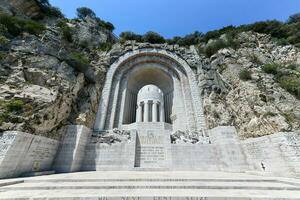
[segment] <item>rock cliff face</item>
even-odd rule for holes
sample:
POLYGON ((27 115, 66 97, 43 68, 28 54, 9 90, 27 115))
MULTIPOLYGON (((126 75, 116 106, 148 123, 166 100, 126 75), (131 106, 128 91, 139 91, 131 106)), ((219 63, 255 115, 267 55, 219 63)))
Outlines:
POLYGON ((95 118, 99 99, 107 70, 113 62, 130 49, 135 48, 162 48, 184 56, 184 58, 197 74, 200 90, 203 96, 203 103, 208 126, 211 128, 222 125, 233 125, 237 127, 241 138, 256 137, 282 131, 300 130, 300 101, 277 83, 275 75, 266 73, 262 68, 266 64, 275 62, 283 66, 282 70, 300 77, 300 53, 298 49, 292 46, 278 46, 269 36, 250 32, 239 34, 237 38, 241 45, 236 50, 229 48, 220 50, 209 59, 200 53, 198 58, 191 53, 195 48, 186 48, 176 45, 137 43, 133 41, 129 41, 124 44, 117 43, 108 51, 102 49, 116 42, 112 33, 99 27, 93 19, 88 18, 84 20, 68 20, 63 22, 65 27, 71 28, 72 42, 67 42, 62 33, 61 20, 54 20, 46 21, 46 31, 41 34, 33 34, 23 33, 16 37, 5 37, 0 47, 0 131, 11 130, 18 130, 58 139, 62 134, 60 127, 69 124, 81 124, 92 128, 95 118), (242 80, 240 76, 241 70, 248 70, 251 76, 250 80, 242 80), (289 68, 291 64, 296 67, 289 68))
POLYGON ((1 54, 0 63, 0 131, 11 130, 18 130, 58 139, 61 135, 59 130, 63 125, 70 124, 82 124, 92 128, 94 121, 102 85, 105 75, 106 68, 98 64, 102 51, 96 48, 104 44, 109 44, 115 42, 112 33, 108 31, 98 27, 95 21, 89 19, 83 20, 67 20, 66 24, 71 30, 70 32, 73 39, 73 43, 67 42, 64 38, 60 27, 61 21, 52 19, 46 22, 46 30, 42 34, 36 35, 30 34, 25 32, 16 37, 2 36, 5 40, 0 45, 1 54), (74 56, 79 54, 85 58, 78 58, 74 56), (82 46, 82 38, 84 38, 85 46, 82 46), (80 59, 88 61, 82 64, 80 59), (83 69, 78 67, 82 65, 83 69))
MULTIPOLYGON (((271 134, 280 131, 286 131, 299 130, 300 124, 300 101, 294 96, 281 87, 277 81, 275 75, 266 73, 262 68, 267 64, 271 65, 278 64, 283 72, 296 75, 299 81, 300 75, 299 67, 300 61, 300 50, 292 46, 278 46, 269 36, 250 32, 241 34, 237 37, 241 47, 236 50, 230 49, 223 49, 206 61, 206 65, 210 70, 217 74, 219 78, 209 77, 214 80, 212 84, 212 90, 206 90, 204 101, 204 107, 208 125, 211 128, 220 125, 233 125, 237 127, 239 133, 242 138, 255 137, 271 134), (241 79, 239 74, 243 70, 247 70, 251 74, 251 79, 246 81, 241 79), (293 66, 292 70, 289 66, 293 66)), ((200 75, 199 79, 204 79, 200 75)))

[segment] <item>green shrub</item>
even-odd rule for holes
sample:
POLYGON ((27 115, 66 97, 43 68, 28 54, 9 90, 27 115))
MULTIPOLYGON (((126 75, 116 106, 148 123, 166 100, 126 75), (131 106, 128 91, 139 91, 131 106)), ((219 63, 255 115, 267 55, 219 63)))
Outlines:
POLYGON ((0 45, 4 45, 8 43, 10 41, 4 36, 0 35, 0 45))
POLYGON ((59 28, 60 26, 60 31, 62 35, 62 38, 67 41, 69 42, 73 42, 73 37, 72 35, 73 29, 67 25, 66 21, 62 21, 58 23, 59 28))
POLYGON ((112 32, 115 28, 113 24, 109 22, 106 22, 97 17, 96 19, 98 23, 99 26, 112 32))
POLYGON ((95 18, 96 16, 95 12, 89 8, 85 7, 79 7, 81 8, 77 8, 77 15, 79 19, 84 19, 88 16, 92 18, 95 18))
POLYGON ((175 37, 166 41, 168 42, 166 43, 171 44, 177 44, 181 46, 188 46, 195 45, 199 44, 203 35, 203 34, 197 31, 191 34, 189 34, 183 37, 175 37))
POLYGON ((288 18, 287 23, 295 23, 300 22, 300 13, 297 13, 292 15, 288 18))
POLYGON ((9 116, 7 112, 0 112, 0 124, 1 126, 4 122, 8 122, 9 120, 9 116))
POLYGON ((13 100, 9 101, 6 105, 6 106, 8 110, 8 111, 13 112, 18 112, 22 111, 24 106, 24 102, 21 100, 13 100))
POLYGON ((217 40, 212 42, 205 47, 204 52, 206 56, 207 57, 209 58, 210 57, 216 53, 219 52, 217 51, 223 48, 226 48, 227 46, 226 42, 220 39, 217 40))
POLYGON ((239 73, 239 78, 244 81, 247 81, 252 79, 251 74, 252 76, 252 72, 247 69, 242 69, 239 73))
POLYGON ((5 58, 6 54, 2 52, 0 52, 0 61, 1 61, 5 58))
POLYGON ((51 17, 65 18, 64 17, 64 15, 62 13, 59 8, 51 6, 51 5, 48 0, 35 0, 37 4, 38 4, 42 11, 44 15, 51 17))
POLYGON ((123 32, 119 35, 122 43, 123 42, 130 40, 135 40, 137 42, 142 42, 143 40, 142 35, 139 35, 132 32, 123 32))
POLYGON ((102 51, 108 52, 109 51, 112 49, 112 44, 110 43, 101 43, 103 44, 99 45, 98 49, 102 51))
POLYGON ((79 45, 80 47, 84 49, 89 47, 89 45, 87 41, 85 40, 83 41, 81 41, 79 45))
POLYGON ((14 36, 18 36, 19 34, 23 32, 27 32, 31 34, 39 34, 43 32, 46 28, 43 24, 36 22, 32 20, 22 19, 17 17, 5 15, 0 15, 0 24, 2 24, 6 28, 8 33, 14 36))
POLYGON ((249 58, 251 62, 258 65, 262 65, 263 63, 262 62, 256 54, 252 53, 253 54, 249 54, 249 58))
POLYGON ((64 18, 64 15, 59 8, 51 6, 49 7, 45 10, 45 12, 47 16, 52 16, 60 18, 64 18))
POLYGON ((49 1, 47 0, 35 0, 37 4, 41 7, 49 7, 50 5, 49 1))
POLYGON ((216 53, 221 49, 230 47, 234 49, 237 49, 239 47, 239 43, 235 40, 234 40, 232 35, 227 35, 225 39, 218 39, 209 43, 205 48, 204 50, 205 56, 209 58, 210 57, 216 53))
POLYGON ((144 35, 143 36, 143 40, 144 42, 148 42, 154 44, 159 44, 164 43, 166 42, 164 38, 162 36, 155 32, 150 31, 148 32, 144 35))
POLYGON ((12 17, 7 15, 0 15, 0 24, 1 24, 6 28, 8 33, 14 36, 15 36, 19 35, 22 31, 22 28, 20 24, 21 20, 16 17, 12 17))
POLYGON ((41 33, 47 28, 44 25, 31 20, 26 20, 22 21, 24 22, 23 30, 31 34, 36 34, 36 35, 41 33))
POLYGON ((293 63, 290 64, 286 67, 291 70, 296 70, 297 68, 297 64, 293 63))
POLYGON ((61 28, 62 35, 63 39, 69 42, 73 42, 72 30, 73 29, 67 26, 65 26, 61 28))
POLYGON ((279 73, 280 65, 276 63, 269 63, 267 64, 266 64, 262 66, 262 70, 266 73, 276 75, 279 73))
POLYGON ((285 89, 289 92, 295 96, 299 99, 300 99, 300 78, 297 76, 291 75, 287 75, 279 78, 278 81, 281 87, 285 89))
POLYGON ((281 38, 277 40, 277 44, 281 46, 284 46, 289 45, 289 41, 288 43, 287 39, 283 38, 281 38))
POLYGON ((82 65, 89 65, 89 59, 84 55, 80 53, 74 52, 69 55, 69 59, 73 60, 78 63, 82 65))
POLYGON ((276 113, 268 111, 268 112, 263 114, 264 117, 273 117, 277 115, 276 113))

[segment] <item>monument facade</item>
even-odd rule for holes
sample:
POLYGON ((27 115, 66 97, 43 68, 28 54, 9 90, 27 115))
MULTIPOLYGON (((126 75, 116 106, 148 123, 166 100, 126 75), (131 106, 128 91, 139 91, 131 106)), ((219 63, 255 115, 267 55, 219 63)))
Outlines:
POLYGON ((104 170, 183 170, 226 171, 240 172, 249 171, 265 171, 280 174, 288 174, 299 173, 300 167, 299 143, 300 139, 299 135, 295 133, 279 133, 269 136, 241 141, 238 137, 234 127, 225 126, 208 129, 206 125, 202 102, 203 85, 206 84, 198 81, 197 76, 206 72, 193 69, 192 65, 201 65, 201 59, 193 47, 186 51, 174 51, 168 47, 159 46, 150 48, 133 46, 117 58, 107 71, 106 80, 101 95, 96 119, 93 128, 89 128, 79 125, 70 125, 65 127, 65 135, 61 142, 20 132, 5 132, 0 135, 0 178, 19 176, 24 173, 51 170, 58 172, 66 172, 104 170), (15 169, 9 174, 7 169, 15 169))

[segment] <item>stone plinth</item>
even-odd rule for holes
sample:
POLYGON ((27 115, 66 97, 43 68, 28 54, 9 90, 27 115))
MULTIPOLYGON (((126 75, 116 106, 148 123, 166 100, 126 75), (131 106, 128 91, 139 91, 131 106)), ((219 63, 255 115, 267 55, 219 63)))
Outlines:
POLYGON ((135 152, 136 140, 136 131, 131 131, 130 140, 122 142, 108 144, 106 143, 99 143, 90 141, 86 148, 85 153, 84 159, 82 167, 82 170, 86 171, 95 170, 132 170, 134 167, 135 152))
POLYGON ((75 172, 80 170, 81 168, 82 161, 84 157, 84 154, 86 146, 91 136, 91 131, 87 127, 83 126, 76 125, 66 126, 66 134, 63 140, 60 145, 59 151, 55 161, 54 169, 58 172, 75 172))

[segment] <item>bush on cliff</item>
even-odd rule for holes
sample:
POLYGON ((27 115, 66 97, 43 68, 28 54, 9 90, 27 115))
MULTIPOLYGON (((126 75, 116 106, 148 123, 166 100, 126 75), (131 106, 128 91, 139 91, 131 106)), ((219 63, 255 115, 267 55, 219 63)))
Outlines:
POLYGON ((126 41, 135 40, 133 41, 139 42, 143 42, 143 38, 142 35, 136 34, 133 32, 129 32, 130 31, 126 32, 122 32, 120 35, 120 39, 121 43, 124 43, 126 41))
POLYGON ((167 40, 167 43, 170 44, 177 44, 181 46, 189 46, 199 44, 201 41, 202 36, 203 38, 203 34, 197 31, 191 34, 189 34, 183 37, 174 37, 171 39, 167 40))
POLYGON ((42 11, 44 17, 46 14, 46 16, 53 17, 64 18, 64 16, 60 10, 59 8, 51 6, 51 5, 48 0, 35 0, 38 5, 42 11))
POLYGON ((89 16, 89 17, 94 18, 96 17, 96 15, 94 11, 89 8, 85 7, 79 7, 81 8, 77 8, 77 15, 79 19, 84 19, 89 16))
POLYGON ((294 95, 296 98, 300 99, 300 77, 295 75, 285 75, 279 78, 278 77, 278 81, 279 85, 290 93, 294 95))
POLYGON ((31 34, 35 34, 36 35, 41 33, 46 30, 46 27, 42 24, 35 21, 26 19, 22 19, 17 17, 5 15, 0 15, 0 24, 1 24, 6 28, 8 33, 13 36, 17 36, 21 34, 23 32, 27 32, 31 34))
POLYGON ((278 72, 280 67, 280 65, 276 63, 269 63, 267 64, 266 64, 262 66, 262 70, 266 73, 275 75, 279 73, 278 72))
POLYGON ((251 74, 252 76, 252 72, 247 69, 242 69, 239 73, 239 78, 244 81, 247 81, 252 79, 251 74))
POLYGON ((96 14, 92 9, 85 7, 79 7, 81 8, 77 8, 77 14, 78 18, 83 20, 87 17, 88 17, 92 18, 96 20, 99 26, 110 31, 113 31, 115 28, 113 24, 109 22, 107 22, 103 20, 96 16, 96 14))
POLYGON ((60 29, 61 34, 63 39, 69 42, 73 42, 73 39, 72 35, 73 29, 67 25, 66 21, 60 21, 58 24, 58 25, 60 29))
POLYGON ((212 41, 208 44, 206 46, 202 52, 209 58, 216 53, 221 49, 225 48, 229 48, 237 49, 239 47, 239 43, 233 39, 233 36, 229 35, 227 35, 225 39, 219 39, 212 41))
POLYGON ((274 75, 274 78, 275 80, 280 86, 293 95, 297 98, 300 99, 300 75, 294 72, 297 71, 297 65, 293 64, 290 64, 284 67, 277 63, 268 63, 263 66, 262 69, 265 73, 272 74, 274 75), (286 69, 292 70, 290 71, 286 71, 286 69))
POLYGON ((144 42, 148 42, 154 44, 158 44, 165 43, 165 39, 159 34, 155 32, 150 31, 148 32, 147 33, 143 35, 143 40, 144 42))

